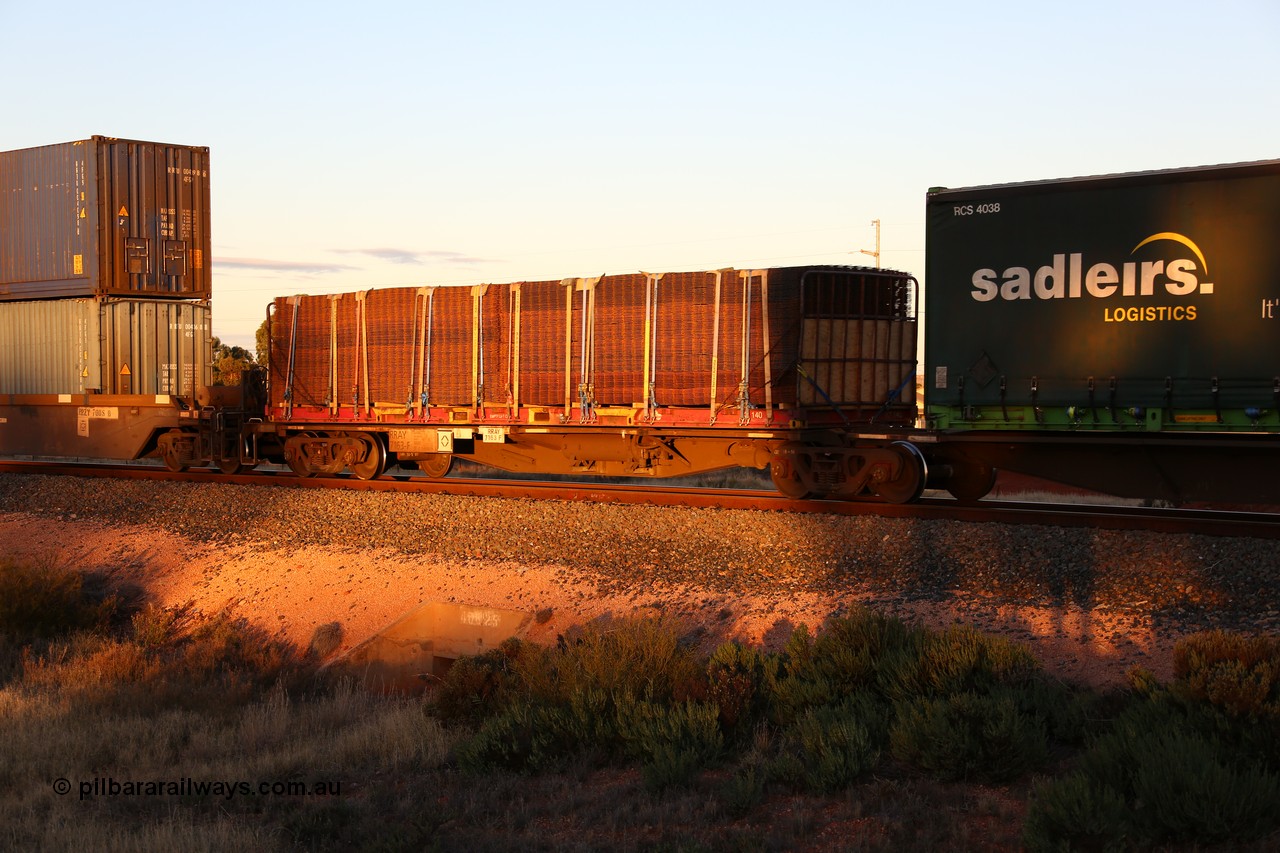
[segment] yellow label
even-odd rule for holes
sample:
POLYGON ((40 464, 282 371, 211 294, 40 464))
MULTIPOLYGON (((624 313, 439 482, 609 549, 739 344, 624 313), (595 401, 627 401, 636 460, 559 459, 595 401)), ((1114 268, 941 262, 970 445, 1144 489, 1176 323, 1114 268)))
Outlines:
POLYGON ((73 254, 73 271, 75 275, 82 275, 84 271, 83 256, 82 254, 73 254))
POLYGON ((1179 414, 1174 417, 1175 423, 1218 423, 1218 416, 1211 414, 1179 414))

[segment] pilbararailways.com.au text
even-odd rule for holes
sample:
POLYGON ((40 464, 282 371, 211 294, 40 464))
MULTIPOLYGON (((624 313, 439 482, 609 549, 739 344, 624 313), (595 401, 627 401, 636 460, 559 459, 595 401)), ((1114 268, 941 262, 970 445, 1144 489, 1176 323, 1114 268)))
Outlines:
POLYGON ((90 780, 81 780, 75 787, 67 778, 58 778, 51 784, 55 793, 61 796, 77 789, 80 800, 102 797, 176 796, 181 797, 214 797, 230 800, 236 797, 275 796, 341 796, 341 782, 336 780, 311 782, 288 780, 253 782, 241 780, 198 780, 188 777, 171 780, 118 780, 113 777, 96 777, 90 780))

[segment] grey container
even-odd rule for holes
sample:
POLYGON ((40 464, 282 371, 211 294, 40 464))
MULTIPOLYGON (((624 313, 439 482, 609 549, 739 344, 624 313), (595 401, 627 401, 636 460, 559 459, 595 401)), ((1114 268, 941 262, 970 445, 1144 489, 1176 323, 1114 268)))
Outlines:
POLYGON ((95 136, 87 140, 0 153, 0 301, 99 296, 208 299, 211 292, 210 249, 209 149, 95 136))
POLYGON ((199 386, 211 383, 211 325, 209 304, 201 302, 164 300, 66 299, 45 301, 0 303, 0 394, 131 394, 193 396, 199 386))

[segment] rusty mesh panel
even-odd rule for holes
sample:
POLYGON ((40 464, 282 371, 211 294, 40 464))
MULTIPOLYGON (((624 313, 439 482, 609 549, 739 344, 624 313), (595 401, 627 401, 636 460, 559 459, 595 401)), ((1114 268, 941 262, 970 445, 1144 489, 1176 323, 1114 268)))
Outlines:
POLYGON ((714 309, 715 277, 713 273, 667 273, 660 281, 657 295, 655 397, 658 404, 664 406, 707 406, 710 399, 711 342, 713 338, 715 313, 714 309))
POLYGON ((418 355, 416 340, 422 313, 421 303, 426 297, 419 297, 416 288, 397 288, 370 291, 365 301, 369 371, 370 399, 375 402, 404 403, 413 399, 418 355))
MULTIPOLYGON (((736 406, 744 370, 744 308, 749 319, 745 329, 748 345, 745 355, 749 399, 754 406, 762 406, 769 400, 776 406, 794 403, 796 378, 795 367, 798 348, 799 310, 799 270, 791 269, 768 269, 768 343, 765 339, 765 298, 761 275, 752 276, 749 281, 735 269, 722 273, 719 307, 719 337, 715 397, 717 406, 736 406), (771 386, 771 395, 765 392, 766 385, 771 386)), ((689 312, 692 323, 686 332, 697 346, 692 351, 692 363, 685 376, 697 386, 690 402, 669 404, 707 406, 711 400, 711 354, 716 337, 714 322, 714 273, 704 273, 705 280, 695 283, 695 298, 706 302, 689 312)))
POLYGON ((470 287, 442 287, 434 291, 430 359, 430 402, 434 405, 469 405, 473 402, 472 361, 472 291, 470 287))
POLYGON ((644 331, 646 276, 636 274, 603 277, 596 288, 595 363, 594 388, 598 404, 626 406, 644 401, 644 331))
POLYGON ((485 402, 506 403, 511 401, 513 389, 513 353, 511 348, 513 339, 511 300, 511 286, 505 285, 489 285, 481 298, 480 310, 482 322, 483 356, 482 372, 483 398, 485 402))
MULTIPOLYGON (((355 293, 345 293, 335 300, 336 317, 332 324, 336 331, 335 361, 336 367, 336 380, 333 394, 336 404, 342 406, 357 406, 365 403, 362 393, 363 381, 361 376, 359 306, 355 293)), ((327 302, 330 297, 315 297, 327 302)), ((327 348, 324 352, 327 364, 327 348)), ((323 344, 328 346, 327 338, 323 344)))
POLYGON ((287 378, 289 346, 292 335, 292 308, 286 298, 281 297, 274 300, 274 309, 269 316, 270 362, 269 385, 270 403, 273 406, 283 405, 287 378))
POLYGON ((293 374, 291 398, 294 405, 307 406, 325 406, 329 400, 330 310, 328 297, 303 297, 297 299, 297 346, 293 348, 293 333, 295 322, 295 304, 288 298, 277 299, 271 327, 271 399, 273 405, 283 405, 289 385, 289 368, 291 349, 293 349, 293 374))
POLYGON ((523 402, 533 405, 562 405, 564 400, 565 368, 565 295, 568 288, 559 281, 521 282, 520 396, 523 402))

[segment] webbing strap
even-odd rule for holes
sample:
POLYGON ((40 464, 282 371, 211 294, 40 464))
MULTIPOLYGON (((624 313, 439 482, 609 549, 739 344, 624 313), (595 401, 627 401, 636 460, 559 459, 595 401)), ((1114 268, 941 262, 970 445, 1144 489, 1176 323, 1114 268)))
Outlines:
POLYGON ((360 343, 359 364, 360 376, 363 380, 364 392, 364 405, 366 417, 371 410, 369 372, 368 343, 367 312, 366 299, 369 291, 363 291, 356 294, 357 306, 359 321, 359 337, 360 343))

